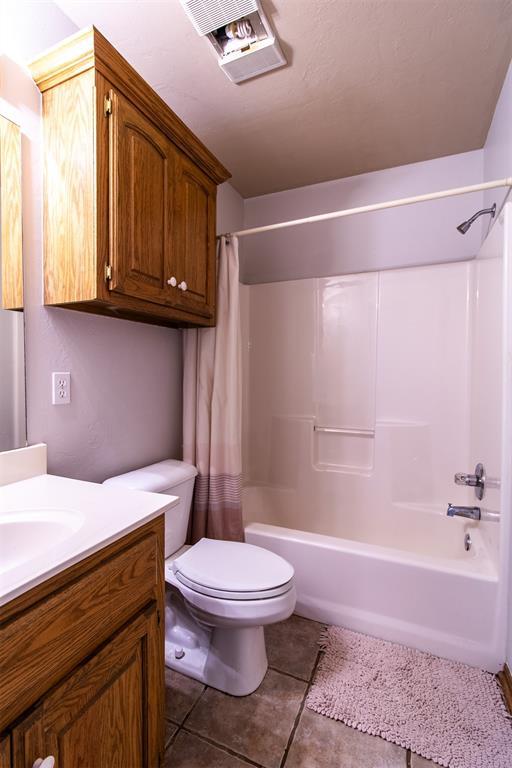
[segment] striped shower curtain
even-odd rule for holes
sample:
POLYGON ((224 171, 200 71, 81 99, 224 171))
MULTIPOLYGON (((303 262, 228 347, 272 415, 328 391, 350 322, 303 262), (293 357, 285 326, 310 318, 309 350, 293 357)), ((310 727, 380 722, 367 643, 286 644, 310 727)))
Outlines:
POLYGON ((217 324, 215 328, 189 329, 184 332, 183 445, 184 461, 195 465, 198 470, 195 487, 190 534, 193 543, 203 537, 230 540, 243 540, 243 530, 241 504, 241 358, 238 243, 236 238, 222 237, 219 250, 217 301, 217 324))

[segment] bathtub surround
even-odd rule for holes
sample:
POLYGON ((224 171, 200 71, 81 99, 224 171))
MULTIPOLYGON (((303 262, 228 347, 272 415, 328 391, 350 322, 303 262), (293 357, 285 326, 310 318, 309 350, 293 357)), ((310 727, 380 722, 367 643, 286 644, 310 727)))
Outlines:
POLYGON ((236 237, 228 240, 223 236, 220 241, 218 275, 217 326, 211 329, 189 329, 184 331, 183 436, 183 456, 185 461, 197 467, 198 475, 196 479, 191 526, 192 543, 206 536, 216 539, 243 541, 243 530, 241 504, 241 401, 242 395, 238 243, 236 237))
POLYGON ((512 727, 498 682, 494 675, 454 662, 337 627, 329 627, 323 635, 321 643, 324 650, 307 699, 307 706, 314 711, 340 721, 362 732, 380 736, 388 741, 410 750, 446 768, 508 768, 512 763, 512 727))
POLYGON ((485 520, 485 511, 509 509, 501 490, 489 484, 483 504, 484 520, 478 523, 446 517, 446 503, 472 505, 472 490, 453 485, 455 471, 473 471, 476 461, 484 461, 489 478, 503 477, 503 492, 509 487, 506 443, 501 448, 503 371, 502 306, 503 257, 507 242, 507 211, 496 222, 476 260, 382 272, 246 286, 243 291, 244 377, 244 511, 247 541, 268 548, 289 560, 296 569, 298 613, 496 671, 503 667, 509 543, 507 515, 499 524, 485 520))
MULTIPOLYGON (((512 173, 512 63, 511 63, 499 98, 488 134, 484 149, 483 167, 484 171, 484 179, 489 180, 497 169, 506 174, 512 173)), ((512 609, 509 616, 507 659, 508 666, 512 670, 512 609)), ((512 567, 509 572, 509 595, 512 595, 512 567)), ((485 197, 485 206, 492 204, 491 196, 489 192, 485 197)), ((511 597, 508 602, 512 602, 511 597)))

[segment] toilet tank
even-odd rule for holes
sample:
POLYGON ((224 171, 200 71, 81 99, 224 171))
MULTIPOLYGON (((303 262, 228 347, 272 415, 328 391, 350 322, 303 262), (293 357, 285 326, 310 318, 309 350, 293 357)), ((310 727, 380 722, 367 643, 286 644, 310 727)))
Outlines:
POLYGON ((181 461, 169 459, 123 474, 104 480, 104 485, 116 485, 131 489, 162 493, 168 495, 178 496, 180 500, 178 504, 165 513, 165 557, 167 558, 182 547, 186 540, 194 486, 197 469, 193 466, 181 461))

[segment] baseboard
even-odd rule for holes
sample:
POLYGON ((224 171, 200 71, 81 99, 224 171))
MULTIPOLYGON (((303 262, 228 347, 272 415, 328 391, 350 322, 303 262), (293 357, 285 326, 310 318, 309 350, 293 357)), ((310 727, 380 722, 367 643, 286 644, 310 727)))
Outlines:
POLYGON ((512 674, 507 664, 505 664, 503 671, 498 673, 498 678, 500 682, 503 692, 504 698, 509 712, 512 716, 512 674))

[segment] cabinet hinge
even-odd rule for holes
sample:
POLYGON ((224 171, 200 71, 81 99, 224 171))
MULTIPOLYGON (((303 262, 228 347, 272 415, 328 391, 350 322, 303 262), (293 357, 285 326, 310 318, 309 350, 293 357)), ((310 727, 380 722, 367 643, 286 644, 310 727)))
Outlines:
POLYGON ((106 117, 111 115, 112 113, 112 98, 109 96, 105 96, 104 101, 104 114, 106 117))
POLYGON ((112 279, 112 266, 108 264, 106 264, 105 267, 105 280, 107 281, 112 279))

